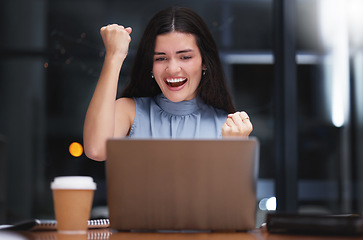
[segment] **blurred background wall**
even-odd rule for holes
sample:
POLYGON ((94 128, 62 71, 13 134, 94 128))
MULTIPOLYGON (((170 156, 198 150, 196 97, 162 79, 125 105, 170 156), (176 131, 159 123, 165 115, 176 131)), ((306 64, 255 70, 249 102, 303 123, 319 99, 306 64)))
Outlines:
MULTIPOLYGON (((128 75, 140 37, 149 19, 158 11, 172 5, 187 6, 200 14, 209 27, 218 45, 228 81, 237 109, 247 111, 251 117, 254 127, 253 135, 259 138, 261 144, 260 177, 258 185, 259 212, 263 213, 277 206, 266 205, 276 196, 276 171, 278 164, 276 142, 280 133, 275 130, 280 118, 276 113, 279 103, 276 94, 275 61, 276 33, 275 9, 277 0, 207 0, 193 1, 161 0, 155 1, 137 0, 133 1, 115 0, 2 0, 0 6, 0 223, 8 223, 30 218, 53 218, 52 198, 49 187, 53 177, 64 175, 90 175, 94 177, 98 185, 94 203, 95 207, 107 205, 104 178, 104 163, 90 161, 84 154, 79 157, 72 156, 67 149, 72 142, 82 143, 83 120, 102 66, 104 49, 99 32, 101 27, 110 23, 118 23, 133 28, 129 55, 122 69, 119 88, 121 89, 128 80, 128 75)), ((295 9, 289 9, 294 17, 293 41, 296 47, 295 52, 297 97, 296 115, 297 149, 297 211, 339 213, 362 212, 363 180, 361 172, 363 168, 362 134, 363 124, 363 53, 362 48, 363 22, 357 9, 363 9, 361 0, 295 0, 295 9)))

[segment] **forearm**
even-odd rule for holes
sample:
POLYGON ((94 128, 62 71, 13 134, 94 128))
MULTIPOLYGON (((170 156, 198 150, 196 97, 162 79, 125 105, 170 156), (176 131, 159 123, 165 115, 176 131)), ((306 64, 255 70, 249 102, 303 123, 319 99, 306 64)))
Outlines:
POLYGON ((105 160, 106 156, 106 140, 114 135, 115 121, 115 105, 119 75, 123 60, 114 56, 110 56, 106 55, 99 80, 87 111, 84 124, 84 144, 85 154, 90 158, 96 160, 105 160))

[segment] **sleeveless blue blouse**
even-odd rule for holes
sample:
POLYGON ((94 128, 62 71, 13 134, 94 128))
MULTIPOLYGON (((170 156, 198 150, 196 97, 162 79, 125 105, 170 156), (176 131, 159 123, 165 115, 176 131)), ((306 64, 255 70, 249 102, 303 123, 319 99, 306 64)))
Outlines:
POLYGON ((197 97, 189 101, 173 102, 167 99, 162 93, 154 97, 150 97, 134 98, 136 105, 136 111, 135 118, 128 137, 131 138, 180 138, 184 139, 191 138, 204 138, 208 139, 215 138, 222 138, 221 129, 227 118, 228 113, 220 109, 216 109, 210 106, 205 104, 201 98, 197 97))

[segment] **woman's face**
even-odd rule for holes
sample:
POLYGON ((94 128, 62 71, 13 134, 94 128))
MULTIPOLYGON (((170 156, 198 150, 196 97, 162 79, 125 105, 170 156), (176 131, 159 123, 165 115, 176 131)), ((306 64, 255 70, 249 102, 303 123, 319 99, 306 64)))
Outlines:
POLYGON ((196 91, 201 80, 203 64, 202 63, 202 58, 198 47, 194 35, 175 31, 167 34, 158 35, 156 39, 153 63, 153 74, 158 85, 163 93, 170 101, 177 102, 193 99, 196 95, 196 91))

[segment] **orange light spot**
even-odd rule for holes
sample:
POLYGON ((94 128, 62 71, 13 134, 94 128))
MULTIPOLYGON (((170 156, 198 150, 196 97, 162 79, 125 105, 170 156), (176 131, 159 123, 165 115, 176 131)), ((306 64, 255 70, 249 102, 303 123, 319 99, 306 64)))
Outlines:
POLYGON ((72 156, 77 157, 81 156, 83 153, 83 148, 81 144, 77 142, 72 142, 74 143, 71 143, 69 147, 69 151, 72 156))

